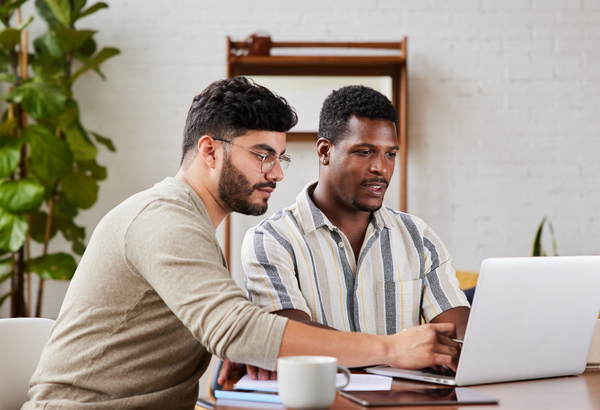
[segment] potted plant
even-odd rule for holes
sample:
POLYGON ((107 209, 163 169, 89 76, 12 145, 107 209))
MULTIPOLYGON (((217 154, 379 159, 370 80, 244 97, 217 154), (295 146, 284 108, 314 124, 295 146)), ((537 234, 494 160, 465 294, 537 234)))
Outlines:
POLYGON ((79 108, 72 91, 74 82, 87 72, 94 71, 104 79, 99 65, 119 53, 119 49, 107 47, 98 51, 93 30, 78 30, 75 26, 78 21, 108 6, 101 2, 86 7, 87 0, 35 0, 36 13, 47 23, 47 31, 33 42, 34 50, 28 51, 28 37, 26 27, 34 18, 22 21, 20 7, 29 0, 0 0, 0 21, 4 27, 0 32, 0 81, 8 84, 9 92, 0 97, 9 104, 0 122, 0 283, 10 280, 10 290, 0 297, 0 304, 11 298, 11 317, 40 316, 43 297, 44 279, 67 280, 71 278, 77 266, 75 255, 81 255, 85 249, 85 228, 76 224, 75 219, 80 209, 88 209, 96 202, 99 187, 97 182, 106 178, 108 170, 96 162, 99 144, 114 152, 115 148, 111 140, 86 129, 80 121, 79 108), (49 252, 49 243, 59 231, 71 245, 71 252, 49 252), (40 276, 36 308, 34 313, 30 274, 40 276), (34 255, 32 241, 41 244, 41 254, 34 255))

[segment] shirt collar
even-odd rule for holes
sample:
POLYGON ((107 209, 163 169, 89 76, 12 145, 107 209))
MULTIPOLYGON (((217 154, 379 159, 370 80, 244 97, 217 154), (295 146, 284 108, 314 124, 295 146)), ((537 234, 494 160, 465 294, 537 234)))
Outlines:
MULTIPOLYGON (((304 187, 297 197, 296 202, 299 213, 299 221, 304 230, 304 234, 308 234, 326 225, 331 230, 337 231, 338 229, 314 203, 310 196, 317 185, 318 181, 313 181, 304 187)), ((377 232, 384 228, 389 228, 388 221, 389 217, 389 210, 383 205, 380 209, 372 214, 371 223, 377 232)))

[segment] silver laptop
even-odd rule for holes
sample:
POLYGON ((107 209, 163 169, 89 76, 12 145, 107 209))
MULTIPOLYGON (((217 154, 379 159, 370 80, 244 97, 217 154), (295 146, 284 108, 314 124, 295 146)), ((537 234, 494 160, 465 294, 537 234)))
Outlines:
POLYGON ((600 308, 600 256, 572 256, 566 257, 494 258, 483 260, 457 371, 454 377, 418 371, 411 371, 381 366, 366 369, 371 373, 450 385, 463 386, 581 374, 584 370, 600 308))

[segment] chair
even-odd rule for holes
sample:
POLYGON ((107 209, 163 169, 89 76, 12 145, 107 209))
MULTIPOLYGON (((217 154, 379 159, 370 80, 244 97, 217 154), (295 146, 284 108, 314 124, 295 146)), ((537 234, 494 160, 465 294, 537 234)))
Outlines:
POLYGON ((50 319, 36 318, 12 318, 10 319, 0 319, 0 410, 18 410, 28 399, 29 382, 38 364, 42 350, 48 340, 51 329, 55 321, 50 319))

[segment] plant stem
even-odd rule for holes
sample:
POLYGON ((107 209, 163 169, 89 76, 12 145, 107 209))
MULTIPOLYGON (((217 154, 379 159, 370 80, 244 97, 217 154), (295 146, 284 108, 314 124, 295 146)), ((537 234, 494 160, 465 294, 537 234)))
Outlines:
POLYGON ((11 297, 11 317, 25 317, 26 315, 23 293, 24 287, 23 288, 24 256, 24 250, 22 246, 15 254, 16 259, 14 267, 15 267, 15 272, 12 279, 12 288, 14 292, 11 297))

